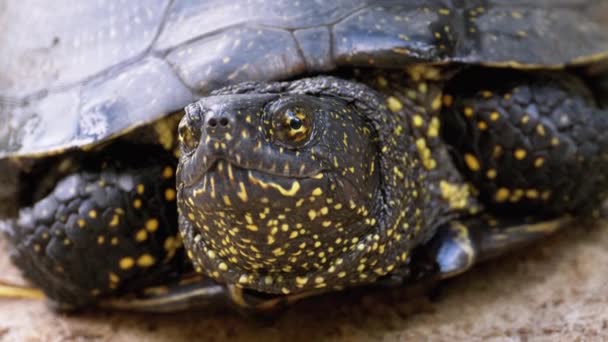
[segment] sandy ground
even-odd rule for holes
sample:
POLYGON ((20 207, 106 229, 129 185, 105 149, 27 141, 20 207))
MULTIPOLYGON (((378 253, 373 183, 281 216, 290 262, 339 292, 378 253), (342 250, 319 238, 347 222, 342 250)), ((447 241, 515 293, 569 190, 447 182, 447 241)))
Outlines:
MULTIPOLYGON (((411 340, 420 341, 464 340, 471 341, 597 341, 608 340, 608 222, 593 225, 572 227, 538 244, 481 265, 463 276, 445 282, 433 291, 406 291, 402 289, 353 293, 316 298, 303 302, 273 318, 256 319, 236 313, 194 312, 164 315, 96 312, 68 316, 51 312, 43 302, 0 299, 0 341, 171 341, 188 340, 215 341, 296 341, 301 340, 368 341, 372 340, 393 341, 411 340)), ((3 280, 22 281, 4 253, 5 243, 0 239, 0 267, 3 280)), ((0 203, 8 199, 5 190, 0 203)), ((2 173, 0 180, 1 186, 6 175, 2 173)))

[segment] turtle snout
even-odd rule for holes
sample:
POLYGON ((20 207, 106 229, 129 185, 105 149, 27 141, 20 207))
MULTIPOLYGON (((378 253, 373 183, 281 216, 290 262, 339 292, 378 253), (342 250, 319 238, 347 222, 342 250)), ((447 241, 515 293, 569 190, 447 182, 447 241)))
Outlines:
POLYGON ((207 135, 211 138, 218 140, 229 140, 232 135, 233 130, 235 125, 235 119, 234 115, 227 111, 217 112, 211 111, 205 114, 204 129, 207 135))

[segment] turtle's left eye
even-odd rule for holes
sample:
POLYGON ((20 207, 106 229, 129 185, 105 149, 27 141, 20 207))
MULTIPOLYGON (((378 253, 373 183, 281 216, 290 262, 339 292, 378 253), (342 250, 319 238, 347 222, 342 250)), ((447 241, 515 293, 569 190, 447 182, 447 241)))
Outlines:
POLYGON ((273 114, 271 136, 277 141, 289 147, 299 147, 305 144, 309 139, 311 135, 313 126, 312 123, 312 114, 308 108, 289 107, 277 111, 273 114))

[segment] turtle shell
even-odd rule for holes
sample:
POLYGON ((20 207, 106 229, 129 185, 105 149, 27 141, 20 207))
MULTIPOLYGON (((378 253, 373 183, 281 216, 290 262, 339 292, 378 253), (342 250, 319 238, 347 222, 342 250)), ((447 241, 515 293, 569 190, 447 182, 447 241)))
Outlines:
POLYGON ((7 1, 0 12, 0 57, 0 157, 42 155, 95 144, 181 109, 188 103, 216 88, 244 81, 260 81, 290 78, 300 74, 326 72, 340 66, 363 65, 394 68, 409 63, 465 63, 517 68, 553 68, 599 62, 608 56, 608 2, 587 0, 563 0, 411 1, 373 1, 369 0, 303 1, 235 0, 126 2, 117 0, 103 2, 43 1, 7 1))

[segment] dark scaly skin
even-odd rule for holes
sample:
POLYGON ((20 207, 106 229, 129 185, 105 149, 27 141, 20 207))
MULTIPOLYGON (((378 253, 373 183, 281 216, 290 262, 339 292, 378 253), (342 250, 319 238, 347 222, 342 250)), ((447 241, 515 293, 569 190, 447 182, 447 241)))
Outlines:
MULTIPOLYGON (((207 275, 219 281, 264 292, 287 294, 349 286, 372 282, 408 264, 412 248, 425 242, 442 224, 476 214, 482 209, 472 196, 488 188, 476 189, 461 178, 461 173, 449 157, 447 146, 458 156, 464 153, 458 145, 449 146, 442 140, 440 112, 444 104, 448 116, 454 102, 442 96, 440 82, 433 82, 433 70, 412 70, 408 73, 362 72, 359 80, 373 86, 379 93, 360 84, 324 77, 296 81, 289 83, 245 84, 223 90, 190 106, 180 125, 183 147, 178 170, 178 204, 181 208, 180 223, 186 246, 192 253, 194 264, 207 275), (292 113, 301 113, 313 133, 299 141, 290 140, 302 123, 290 128, 292 113), (353 207, 354 213, 341 217, 342 210, 353 207), (358 184, 359 191, 349 190, 348 183, 358 184)), ((608 163, 603 154, 608 138, 603 131, 595 131, 593 127, 605 125, 606 118, 593 101, 584 97, 582 85, 566 90, 546 88, 524 79, 519 80, 521 86, 546 95, 528 98, 528 105, 543 107, 545 99, 560 99, 567 93, 573 97, 556 108, 567 108, 569 101, 576 103, 575 109, 584 117, 579 130, 563 130, 557 138, 576 140, 591 164, 603 171, 608 163)), ((496 172, 505 176, 525 175, 531 182, 543 177, 555 180, 553 187, 585 186, 581 195, 597 200, 604 197, 605 181, 602 173, 570 175, 580 161, 576 158, 564 160, 556 152, 543 168, 521 170, 503 167, 496 172)), ((526 202, 513 201, 512 220, 498 218, 497 227, 525 224, 526 202)), ((535 222, 561 214, 561 201, 548 198, 541 202, 546 209, 535 222)), ((525 234, 527 228, 513 232, 513 239, 520 233, 522 242, 553 232, 553 224, 540 230, 545 234, 525 234)), ((533 131, 520 132, 517 126, 505 126, 503 134, 534 138, 533 131)), ((511 112, 508 97, 505 102, 496 102, 493 109, 503 111, 509 119, 520 113, 511 112)), ((470 242, 472 261, 482 259, 483 245, 470 242)), ((485 225, 472 218, 471 225, 476 233, 485 225)), ((573 201, 567 209, 575 211, 586 206, 573 201)), ((486 102, 473 97, 470 103, 481 106, 486 102)), ((499 233, 488 229, 487 242, 499 233)), ((477 163, 491 163, 480 155, 477 163)), ((494 95, 484 92, 486 100, 491 101, 494 95)))
POLYGON ((500 71, 472 72, 452 80, 444 98, 450 104, 442 111, 442 120, 445 126, 443 137, 454 149, 453 157, 458 161, 460 168, 479 190, 482 201, 494 211, 499 211, 504 214, 553 215, 576 211, 594 210, 597 216, 598 205, 608 194, 608 113, 597 109, 598 105, 591 92, 579 77, 563 73, 529 75, 524 73, 500 71))
POLYGON ((45 178, 56 178, 54 189, 29 208, 21 209, 18 219, 6 225, 5 231, 13 244, 12 259, 30 280, 63 309, 89 305, 101 298, 137 290, 149 286, 166 284, 189 268, 177 229, 177 214, 175 202, 175 158, 157 145, 137 145, 119 142, 100 152, 74 153, 63 156, 64 165, 60 163, 45 172, 45 178))

